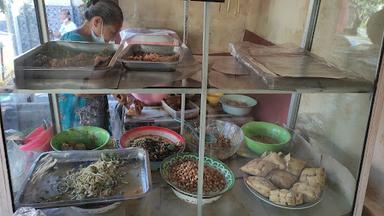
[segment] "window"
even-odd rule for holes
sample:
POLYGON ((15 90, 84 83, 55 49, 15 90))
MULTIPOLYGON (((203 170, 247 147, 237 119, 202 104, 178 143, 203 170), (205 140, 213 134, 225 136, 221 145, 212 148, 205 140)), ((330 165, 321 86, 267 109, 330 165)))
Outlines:
POLYGON ((83 15, 83 11, 85 7, 85 5, 82 0, 45 0, 45 7, 48 26, 49 36, 49 40, 59 40, 61 36, 65 33, 73 30, 82 25, 84 21, 83 15))
POLYGON ((0 9, 0 52, 1 66, 0 70, 3 79, 12 74, 13 70, 13 61, 14 57, 23 53, 40 44, 39 32, 38 27, 34 3, 33 0, 3 0, 0 9))

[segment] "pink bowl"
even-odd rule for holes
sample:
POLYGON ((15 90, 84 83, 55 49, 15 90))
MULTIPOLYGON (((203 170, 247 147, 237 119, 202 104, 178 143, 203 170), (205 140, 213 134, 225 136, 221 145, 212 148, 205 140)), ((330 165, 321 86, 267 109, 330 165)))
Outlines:
POLYGON ((50 150, 50 141, 53 135, 53 128, 51 127, 46 130, 43 129, 39 134, 35 134, 32 136, 30 136, 28 142, 23 145, 19 146, 20 150, 25 151, 30 151, 45 152, 50 150))
POLYGON ((167 128, 160 127, 154 126, 142 126, 144 127, 140 127, 132 129, 124 133, 121 138, 119 144, 120 148, 126 148, 130 147, 128 145, 130 142, 138 137, 146 135, 155 135, 160 136, 169 140, 174 143, 179 142, 183 144, 183 148, 182 148, 181 152, 184 151, 185 147, 185 141, 183 137, 177 133, 167 128))
POLYGON ((168 94, 142 94, 132 93, 132 97, 133 96, 137 99, 143 102, 144 104, 149 105, 155 105, 160 104, 162 100, 168 96, 168 94))

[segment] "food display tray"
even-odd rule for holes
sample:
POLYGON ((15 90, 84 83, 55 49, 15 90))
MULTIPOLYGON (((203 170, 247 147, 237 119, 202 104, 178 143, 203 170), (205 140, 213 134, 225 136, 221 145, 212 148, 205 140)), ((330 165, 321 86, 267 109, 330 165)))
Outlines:
POLYGON ((153 45, 152 45, 134 44, 129 46, 120 57, 119 61, 123 63, 128 70, 149 71, 175 71, 178 64, 182 61, 183 55, 182 48, 178 46, 153 45), (163 62, 139 61, 127 60, 123 58, 128 55, 132 55, 137 52, 148 53, 156 53, 162 55, 179 55, 179 61, 163 62))
MULTIPOLYGON (((198 106, 194 103, 188 100, 187 105, 188 103, 191 107, 191 109, 185 109, 185 119, 191 119, 197 117, 199 114, 199 106, 198 106)), ((164 100, 161 101, 163 109, 171 116, 174 118, 176 118, 180 119, 181 117, 181 110, 176 110, 172 108, 170 104, 169 104, 164 100)))
POLYGON ((55 152, 48 152, 41 155, 37 158, 19 192, 16 197, 16 207, 48 208, 70 206, 78 206, 86 204, 108 203, 132 199, 142 198, 148 192, 151 187, 151 175, 148 155, 145 150, 138 148, 127 148, 127 149, 92 151, 77 151, 55 152), (57 186, 60 178, 66 176, 68 171, 74 168, 84 167, 100 159, 102 153, 111 154, 126 162, 126 166, 122 168, 121 172, 127 172, 123 181, 128 182, 117 186, 118 195, 108 197, 86 198, 82 200, 71 200, 68 196, 58 200, 51 199, 61 194, 57 191, 57 186), (34 175, 46 157, 51 157, 57 160, 55 166, 47 171, 33 182, 32 180, 34 175))
POLYGON ((276 207, 284 209, 295 210, 299 210, 311 208, 315 206, 321 202, 324 196, 324 189, 322 192, 319 199, 314 202, 301 204, 302 205, 292 206, 286 206, 277 204, 271 201, 255 190, 246 182, 246 178, 244 176, 244 183, 248 189, 254 196, 258 198, 264 202, 276 207))
POLYGON ((96 56, 102 52, 106 52, 112 54, 117 50, 118 46, 114 44, 105 44, 81 42, 59 41, 52 41, 41 45, 15 58, 14 62, 16 82, 17 80, 30 79, 94 79, 103 77, 112 67, 106 67, 96 68, 92 65, 81 67, 74 67, 69 65, 65 67, 45 67, 43 66, 37 67, 32 64, 38 54, 43 54, 54 58, 61 59, 69 57, 73 54, 85 53, 90 54, 94 54, 93 61, 96 56))

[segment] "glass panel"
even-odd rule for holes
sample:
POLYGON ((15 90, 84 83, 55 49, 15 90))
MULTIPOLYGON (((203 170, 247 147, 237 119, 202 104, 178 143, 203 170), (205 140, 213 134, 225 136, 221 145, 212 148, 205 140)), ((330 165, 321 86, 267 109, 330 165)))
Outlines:
MULTIPOLYGON (((11 175, 12 189, 14 196, 20 192, 21 186, 27 176, 28 171, 35 158, 37 158, 41 152, 39 149, 49 149, 49 141, 44 141, 38 146, 32 144, 32 140, 38 141, 34 139, 29 140, 28 143, 23 142, 23 138, 28 135, 39 130, 41 132, 44 125, 50 127, 51 123, 51 116, 49 102, 47 94, 0 94, 2 120, 2 124, 4 131, 11 175)), ((36 139, 36 132, 34 137, 36 139)))
POLYGON ((1 62, 0 71, 2 75, 2 80, 6 78, 10 79, 14 69, 13 62, 14 57, 23 53, 40 44, 39 33, 33 0, 12 1, 6 0, 2 2, 0 13, 0 54, 1 62))
MULTIPOLYGON (((172 2, 165 0, 152 1, 150 0, 130 0, 119 2, 124 15, 124 22, 121 34, 122 39, 132 37, 127 41, 137 43, 148 44, 169 45, 173 46, 183 40, 184 14, 184 5, 186 1, 180 1, 172 2), (160 35, 157 39, 147 34, 160 35), (145 34, 141 36, 134 36, 139 33, 145 34)), ((150 74, 140 79, 136 84, 146 83, 153 87, 185 87, 198 88, 201 86, 200 79, 200 74, 201 66, 197 55, 201 54, 201 48, 202 42, 201 38, 202 32, 199 28, 201 19, 197 14, 190 17, 187 27, 188 37, 185 47, 180 52, 176 50, 171 52, 161 49, 155 48, 150 52, 162 55, 175 56, 179 56, 180 62, 176 68, 176 73, 165 73, 161 76, 156 76, 156 74, 150 74), (181 83, 180 80, 186 77, 186 82, 181 83), (158 83, 154 83, 150 81, 155 79, 158 83)), ((132 78, 136 80, 134 72, 131 77, 123 76, 120 88, 129 88, 132 84, 132 78)), ((201 3, 191 4, 189 9, 189 16, 195 12, 200 15, 201 11, 201 6, 195 7, 201 3)), ((157 65, 152 65, 149 70, 156 70, 157 65)), ((134 56, 141 58, 134 53, 134 56)), ((172 61, 169 65, 173 65, 172 61)))
MULTIPOLYGON (((186 105, 184 129, 182 134, 180 117, 181 103, 181 95, 147 94, 131 93, 115 97, 109 96, 108 100, 111 131, 114 139, 107 143, 102 149, 111 149, 126 148, 134 144, 148 150, 151 162, 148 168, 151 169, 150 174, 145 172, 130 177, 129 185, 137 184, 133 181, 142 181, 138 177, 150 178, 151 183, 149 191, 140 199, 134 199, 109 205, 100 205, 110 210, 101 215, 123 215, 129 212, 135 212, 140 215, 155 211, 164 214, 176 215, 180 211, 186 212, 187 215, 196 215, 196 205, 189 205, 178 198, 159 171, 161 161, 177 152, 196 152, 196 144, 198 137, 198 131, 200 95, 186 95, 187 100, 186 105), (139 136, 143 139, 142 134, 129 133, 139 129, 144 130, 151 129, 145 138, 147 143, 138 141, 139 136), (136 137, 133 142, 128 141, 132 136, 136 137), (160 135, 161 144, 157 143, 160 135), (155 128, 148 128, 148 126, 158 126, 155 128), (150 141, 147 139, 155 139, 150 141)), ((14 94, 8 95, 4 94, 1 98, 3 125, 5 130, 13 190, 15 194, 19 192, 21 185, 29 173, 29 169, 38 155, 51 149, 52 145, 56 146, 54 141, 45 143, 49 146, 45 149, 27 148, 30 143, 25 141, 29 137, 24 137, 34 129, 42 125, 42 120, 50 123, 50 116, 48 99, 47 95, 41 94, 30 95, 14 94)), ((47 215, 58 214, 69 214, 82 215, 97 211, 104 211, 98 206, 92 205, 90 206, 55 208, 50 208, 43 210, 47 215), (92 210, 88 208, 98 208, 92 210)), ((56 184, 61 181, 58 175, 53 178, 59 178, 58 182, 51 182, 49 187, 36 186, 36 193, 32 196, 25 196, 45 202, 47 198, 56 199, 52 197, 53 191, 59 190, 56 184)), ((127 193, 138 193, 145 189, 138 187, 127 193)), ((42 137, 36 136, 29 136, 32 142, 42 137)), ((102 113, 93 113, 97 117, 101 117, 102 113)), ((177 175, 184 176, 183 172, 179 170, 177 175)), ((96 100, 97 95, 88 96, 96 100)), ((62 168, 51 171, 54 173, 62 168)), ((95 138, 90 138, 93 143, 95 138)), ((67 145, 73 145, 68 141, 67 145)), ((85 120, 86 116, 80 119, 85 120)), ((57 201, 62 201, 61 197, 57 201)))
MULTIPOLYGON (((212 202, 203 206, 203 215, 348 215, 352 212, 372 97, 371 93, 348 94, 314 93, 303 93, 297 119, 290 108, 293 99, 291 94, 276 94, 272 91, 262 94, 245 94, 255 91, 275 90, 298 91, 305 90, 339 92, 372 92, 372 83, 359 80, 305 79, 282 79, 272 85, 230 55, 227 44, 246 41, 265 46, 290 43, 298 48, 303 37, 309 2, 304 0, 270 1, 237 1, 211 5, 210 75, 210 91, 237 91, 232 94, 210 93, 208 97, 205 151, 205 195, 203 202, 212 202), (323 167, 327 176, 323 186, 323 169, 302 171, 310 167, 323 167), (290 116, 297 120, 294 128, 288 128, 290 116), (276 153, 262 156, 263 152, 272 150, 276 153), (300 180, 307 183, 292 186, 300 180), (242 167, 252 160, 248 167, 242 167), (283 206, 275 206, 277 202, 283 206)), ((189 194, 196 194, 196 154, 198 150, 201 104, 201 95, 188 94, 184 122, 180 120, 181 95, 132 93, 117 95, 58 95, 61 123, 65 123, 64 130, 86 124, 105 128, 112 136, 103 148, 108 149, 126 148, 129 143, 148 149, 151 171, 133 175, 128 185, 139 178, 151 178, 151 188, 142 198, 111 204, 107 197, 102 205, 44 209, 48 215, 65 214, 71 215, 86 214, 107 210, 104 215, 145 214, 174 215, 196 215, 197 206, 188 203, 196 203, 195 196, 189 194), (147 126, 159 126, 146 137, 135 138, 131 143, 125 137, 134 135, 134 131, 147 126), (185 140, 185 152, 189 156, 172 154, 183 148, 177 144, 178 134, 185 140), (168 133, 167 139, 161 142, 171 142, 156 150, 159 134, 168 133), (164 164, 170 154, 181 162, 164 164), (161 160, 163 175, 159 170, 161 160)), ((364 69, 366 79, 373 80, 379 49, 378 44, 364 33, 364 26, 369 26, 373 16, 363 15, 357 9, 369 6, 364 13, 372 14, 382 8, 382 2, 375 2, 375 6, 340 0, 333 8, 329 0, 322 3, 312 52, 343 69, 353 71, 346 67, 351 59, 366 59, 364 64, 358 66, 364 69), (338 19, 342 20, 337 26, 329 27, 327 23, 338 19), (338 37, 350 41, 347 45, 338 42, 338 37), (354 4, 356 16, 350 15, 353 8, 354 4), (323 40, 327 40, 324 46, 320 46, 323 40), (347 18, 355 22, 346 22, 347 18)), ((6 131, 7 145, 13 190, 17 192, 26 173, 37 153, 19 151, 25 147, 16 145, 17 141, 25 140, 25 135, 42 124, 43 118, 50 122, 49 104, 46 94, 41 101, 43 108, 36 108, 37 95, 3 95, 2 102, 3 125, 6 131)), ((123 28, 132 28, 122 33, 123 37, 149 31, 138 28, 165 28, 174 30, 178 35, 182 35, 183 2, 132 0, 119 2, 125 16, 123 28)), ((116 75, 113 87, 122 89, 150 87, 185 87, 180 79, 186 78, 178 71, 160 73, 129 69, 126 73, 116 75)), ((188 45, 199 62, 184 66, 187 70, 201 63, 202 46, 202 2, 191 2, 188 45)), ((53 1, 46 1, 48 21, 52 41, 60 25, 59 13, 63 10, 67 16, 69 11, 76 25, 83 23, 75 15, 85 4, 81 1, 53 1)), ((61 80, 29 82, 30 88, 53 88, 67 84, 61 80)), ((108 83, 108 79, 78 80, 80 87, 97 89, 108 83)), ((200 87, 200 73, 195 73, 187 83, 194 88, 200 87)), ((257 48, 250 51, 275 55, 276 49, 257 48)), ((153 42, 151 36, 141 36, 134 39, 143 43, 153 42)), ((71 148, 87 148, 85 143, 64 143, 71 148)), ((140 193, 145 188, 137 187, 128 193, 140 193)), ((284 44, 283 51, 298 51, 284 44)), ((47 194, 45 190, 39 188, 38 193, 47 194)), ((56 191, 58 185, 49 187, 56 191)), ((281 63, 273 59, 272 63, 281 63)))
POLYGON ((58 0, 45 0, 45 7, 47 18, 49 37, 50 40, 59 40, 61 36, 68 32, 72 31, 76 29, 83 24, 84 21, 83 12, 85 8, 83 1, 78 1, 64 0, 66 1, 58 0))
MULTIPOLYGON (((295 130, 287 129, 291 135, 291 139, 286 146, 273 151, 282 152, 280 156, 268 155, 263 161, 270 160, 277 165, 272 171, 266 168, 257 170, 258 162, 248 163, 256 158, 260 159, 261 153, 270 150, 274 139, 283 139, 282 135, 271 139, 267 139, 268 135, 261 136, 257 133, 267 133, 266 129, 261 129, 260 121, 274 123, 284 126, 286 122, 280 120, 288 118, 289 96, 287 94, 287 103, 283 106, 284 95, 249 95, 258 102, 249 114, 241 117, 237 117, 227 114, 222 110, 214 115, 208 114, 209 121, 215 121, 216 125, 221 125, 223 121, 232 127, 242 127, 245 139, 241 146, 233 156, 228 158, 221 158, 222 162, 228 165, 235 175, 235 183, 233 188, 212 204, 204 206, 204 215, 216 215, 217 212, 235 214, 284 215, 346 215, 351 213, 355 196, 356 180, 358 178, 371 102, 371 94, 303 94, 295 130), (295 170, 289 164, 289 157, 306 161, 305 167, 323 167, 326 172, 326 183, 322 190, 319 203, 304 210, 285 210, 280 207, 273 206, 268 200, 274 198, 261 196, 254 191, 264 191, 255 183, 258 178, 252 176, 265 176, 275 187, 295 190, 292 184, 299 180, 303 181, 303 173, 309 170, 298 171, 294 174, 295 170), (257 144, 256 141, 270 144, 257 144), (279 168, 280 162, 284 168, 279 168), (274 105, 278 101, 282 104, 274 105), (290 156, 286 156, 289 152, 290 156)), ((214 147, 217 143, 211 143, 207 142, 206 155, 221 157, 223 153, 229 154, 230 150, 224 146, 220 146, 220 152, 216 151, 214 147)), ((234 144, 239 134, 227 131, 222 134, 234 144)), ((316 201, 306 201, 304 205, 293 207, 285 206, 292 209, 299 208, 316 203, 316 201)), ((208 137, 215 136, 207 128, 208 137)), ((226 101, 229 95, 224 95, 221 100, 226 101)), ((287 202, 286 198, 281 198, 280 202, 287 202)), ((225 101, 218 108, 226 106, 225 101)), ((240 96, 236 96, 234 100, 240 100, 240 96)), ((221 144, 226 142, 220 138, 221 144)))
POLYGON ((318 56, 308 55, 296 48, 300 47, 305 38, 306 23, 309 9, 309 1, 266 1, 253 1, 249 4, 242 1, 228 1, 224 4, 211 4, 211 30, 210 53, 218 55, 210 57, 210 86, 223 89, 242 89, 247 90, 256 89, 293 90, 299 91, 303 90, 320 89, 346 92, 363 90, 368 93, 372 87, 372 82, 375 77, 380 50, 383 29, 380 17, 382 5, 381 1, 340 1, 322 1, 318 21, 316 28, 312 52, 318 56), (360 25, 353 31, 357 31, 358 35, 353 35, 351 30, 354 20, 360 25), (310 77, 307 79, 288 79, 288 77, 310 77), (228 24, 234 30, 229 32, 225 29, 228 24), (374 42, 369 39, 369 35, 375 37, 374 42), (234 58, 227 56, 229 51, 234 58), (235 13, 239 9, 243 13, 235 13), (232 44, 228 50, 228 43, 232 44), (319 79, 321 78, 335 78, 333 79, 319 79), (318 79, 310 79, 314 77, 318 79))
MULTIPOLYGON (((297 48, 302 46, 310 1, 254 1, 245 3, 240 1, 240 9, 246 13, 236 14, 237 1, 228 1, 224 4, 211 5, 211 35, 209 84, 212 89, 217 88, 217 92, 235 90, 240 94, 250 90, 272 89, 304 91, 312 89, 316 92, 324 90, 339 92, 355 92, 359 88, 366 86, 365 94, 302 93, 297 120, 294 110, 290 110, 291 95, 250 95, 258 101, 255 109, 251 112, 251 119, 244 119, 244 123, 238 123, 238 117, 232 116, 225 120, 241 126, 253 120, 277 123, 284 127, 287 123, 285 118, 293 117, 297 121, 294 128, 288 129, 292 138, 287 147, 272 151, 283 152, 279 160, 291 157, 307 161, 307 166, 326 168, 326 183, 317 205, 309 206, 317 202, 304 195, 304 205, 297 205, 296 208, 311 206, 303 210, 286 210, 282 207, 276 207, 269 199, 269 195, 263 196, 257 193, 252 187, 260 189, 260 179, 253 178, 258 185, 247 184, 244 177, 249 175, 239 168, 256 158, 260 158, 263 151, 256 153, 259 148, 252 148, 252 142, 261 137, 257 136, 247 138, 244 148, 248 154, 244 154, 243 149, 239 150, 235 156, 223 161, 235 172, 236 180, 234 188, 212 204, 204 206, 204 215, 215 215, 219 211, 232 214, 287 215, 345 215, 352 214, 360 165, 362 160, 367 126, 372 100, 372 91, 381 49, 384 27, 377 20, 383 9, 383 1, 322 1, 313 42, 312 55, 306 55, 301 59, 295 59, 300 53, 297 48), (268 72, 284 72, 291 67, 291 63, 299 62, 301 75, 306 75, 318 70, 317 65, 309 64, 307 60, 333 67, 323 70, 329 72, 334 76, 344 76, 324 79, 320 77, 308 78, 288 78, 281 75, 275 79, 268 75, 261 75, 260 70, 268 72), (218 31, 217 27, 229 23, 235 29, 239 28, 245 34, 233 36, 240 32, 235 30, 233 34, 226 30, 218 31), (228 43, 236 44, 228 48, 228 43)), ((284 188, 281 181, 288 182, 291 172, 286 167, 284 177, 281 170, 275 170, 264 177, 275 187, 298 191, 303 191, 292 184, 284 188)), ((284 196, 287 191, 274 191, 271 200, 280 195, 280 200, 274 202, 285 202, 285 208, 290 208, 284 196)), ((308 170, 304 172, 299 171, 291 179, 303 181, 308 170)), ((235 100, 240 100, 240 96, 234 96, 235 100)), ((213 151, 207 150, 206 155, 213 151)))
POLYGON ((384 2, 380 0, 369 1, 349 0, 339 0, 337 1, 327 0, 322 1, 318 21, 314 38, 312 51, 332 63, 345 70, 353 72, 366 79, 372 81, 376 78, 376 72, 380 53, 380 49, 382 41, 384 28, 383 19, 384 21, 384 2))

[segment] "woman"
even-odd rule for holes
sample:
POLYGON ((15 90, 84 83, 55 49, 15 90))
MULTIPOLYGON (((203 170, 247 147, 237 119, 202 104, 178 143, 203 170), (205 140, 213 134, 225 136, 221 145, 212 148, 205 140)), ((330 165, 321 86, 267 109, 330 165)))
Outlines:
MULTIPOLYGON (((114 2, 110 0, 91 0, 87 5, 84 17, 85 16, 86 21, 80 28, 65 34, 61 37, 61 40, 79 41, 105 43, 112 41, 121 29, 123 21, 123 13, 119 6, 114 2)), ((106 95, 83 95, 63 94, 58 96, 62 130, 82 125, 88 125, 97 126, 109 130, 108 100, 106 95)))
POLYGON ((55 32, 54 35, 57 38, 59 38, 66 33, 74 30, 78 28, 77 27, 75 23, 71 20, 70 11, 67 9, 62 9, 60 13, 60 18, 62 22, 62 24, 58 32, 55 32))

